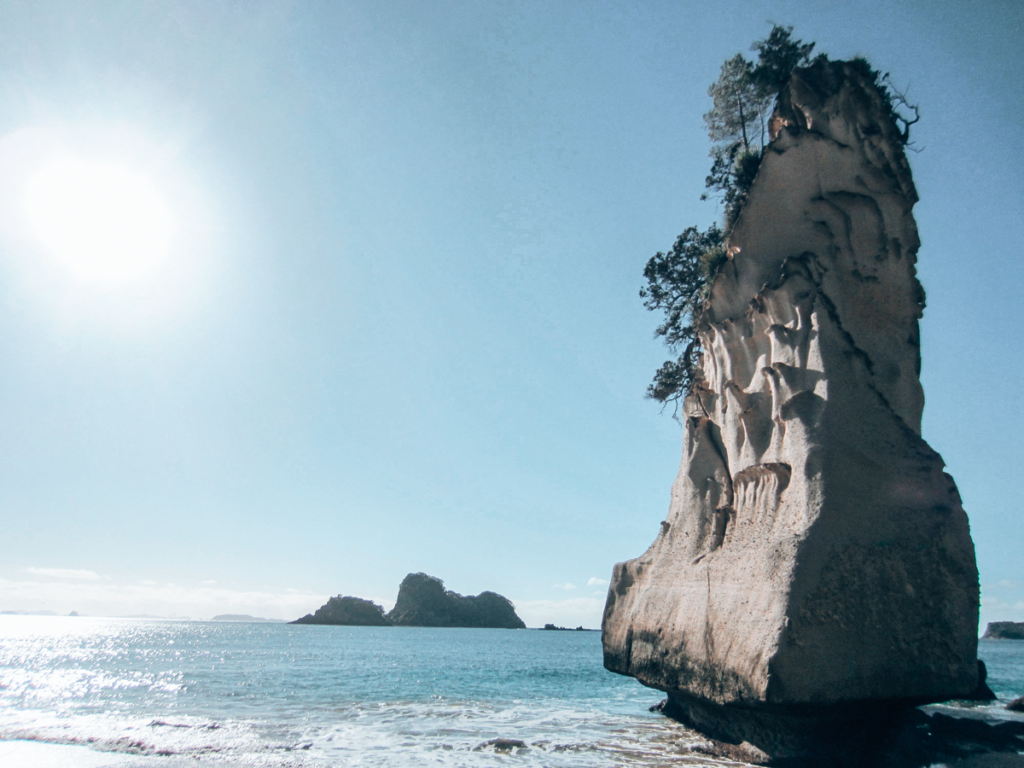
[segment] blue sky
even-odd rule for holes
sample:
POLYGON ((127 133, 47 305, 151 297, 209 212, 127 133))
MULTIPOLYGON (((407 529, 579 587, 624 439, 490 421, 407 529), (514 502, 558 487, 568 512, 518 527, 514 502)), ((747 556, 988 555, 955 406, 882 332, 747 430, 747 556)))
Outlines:
POLYGON ((1023 541, 1016 470, 1021 458, 1021 321, 1024 93, 1020 53, 1024 8, 1019 2, 721 2, 439 2, 4 3, 0 8, 0 475, 0 610, 208 616, 229 611, 294 619, 338 592, 391 602, 405 573, 426 570, 463 594, 493 589, 515 600, 527 622, 597 625, 612 564, 643 552, 663 519, 680 456, 680 427, 642 394, 665 353, 651 336, 657 321, 637 298, 644 262, 690 224, 708 225, 721 215, 713 203, 698 201, 710 160, 702 117, 721 62, 783 22, 836 59, 863 54, 922 106, 911 162, 918 187, 919 273, 929 296, 923 324, 924 437, 944 456, 970 515, 984 590, 983 620, 1024 619, 1023 541), (160 268, 142 280, 100 283, 67 272, 24 230, 24 190, 36 167, 57 151, 134 169, 159 190, 174 218, 173 236, 160 268))

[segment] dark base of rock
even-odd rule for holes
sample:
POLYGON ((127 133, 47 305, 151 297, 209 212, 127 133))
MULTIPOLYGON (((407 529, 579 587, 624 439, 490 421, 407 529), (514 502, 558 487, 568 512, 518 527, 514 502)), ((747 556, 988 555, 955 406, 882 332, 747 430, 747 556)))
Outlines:
POLYGON ((978 683, 976 688, 972 694, 963 700, 978 702, 986 702, 995 701, 997 697, 987 684, 987 669, 983 661, 980 658, 977 662, 978 666, 978 683))
POLYGON ((908 707, 824 707, 812 709, 745 708, 718 705, 693 698, 672 696, 668 700, 661 711, 715 741, 719 755, 761 764, 782 765, 813 765, 827 755, 833 765, 865 766, 875 764, 902 725, 902 718, 908 707))
POLYGON ((809 709, 760 709, 716 705, 695 698, 671 696, 655 709, 699 732, 710 740, 708 745, 696 750, 724 758, 762 765, 796 767, 828 765, 843 768, 915 768, 994 752, 1015 753, 1024 749, 1024 722, 1008 722, 992 725, 980 720, 951 717, 938 713, 930 715, 914 707, 877 704, 809 709))

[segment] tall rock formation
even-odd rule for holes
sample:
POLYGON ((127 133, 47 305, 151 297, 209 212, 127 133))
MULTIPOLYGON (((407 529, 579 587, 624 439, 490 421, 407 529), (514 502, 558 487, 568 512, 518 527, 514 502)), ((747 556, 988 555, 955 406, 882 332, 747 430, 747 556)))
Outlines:
POLYGON ((699 328, 703 348, 702 379, 685 402, 683 456, 667 519, 647 553, 615 567, 603 618, 604 666, 668 693, 670 703, 697 725, 731 740, 762 738, 763 714, 850 711, 868 703, 902 705, 946 700, 973 691, 977 681, 978 576, 968 522, 956 487, 939 456, 920 436, 922 407, 918 323, 925 299, 915 271, 918 236, 911 209, 918 199, 889 104, 868 76, 854 63, 828 62, 795 71, 772 118, 772 139, 729 241, 729 260, 715 280, 699 328))

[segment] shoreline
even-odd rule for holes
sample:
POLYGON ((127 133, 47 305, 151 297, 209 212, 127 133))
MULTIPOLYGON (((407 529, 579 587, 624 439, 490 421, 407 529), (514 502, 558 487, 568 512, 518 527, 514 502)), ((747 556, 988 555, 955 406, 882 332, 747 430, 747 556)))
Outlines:
MULTIPOLYGON (((0 764, 9 768, 147 768, 159 764, 153 762, 154 758, 110 752, 101 752, 84 745, 69 745, 21 739, 6 740, 0 738, 0 764)), ((159 765, 172 765, 164 762, 159 765)))

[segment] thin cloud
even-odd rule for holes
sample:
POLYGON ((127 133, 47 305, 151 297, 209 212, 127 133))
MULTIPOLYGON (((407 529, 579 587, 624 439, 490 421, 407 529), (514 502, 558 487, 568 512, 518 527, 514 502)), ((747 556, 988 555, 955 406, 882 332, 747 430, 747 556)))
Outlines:
POLYGON ((557 589, 571 590, 576 589, 576 585, 571 583, 567 582, 565 583, 557 583, 551 586, 557 589))
POLYGON ((591 577, 586 584, 589 586, 603 586, 608 584, 607 580, 601 579, 597 577, 591 577))
POLYGON ((1008 580, 1003 580, 992 584, 983 584, 981 588, 982 594, 980 616, 979 629, 982 633, 990 622, 1001 621, 1024 621, 1024 595, 1019 582, 1008 580))
POLYGON ((30 574, 49 578, 83 580, 97 580, 101 578, 98 574, 91 570, 75 569, 45 568, 28 567, 22 570, 30 574))
POLYGON ((76 582, 66 582, 35 580, 9 580, 0 578, 0 609, 20 611, 48 610, 63 616, 73 610, 83 615, 106 616, 123 616, 140 615, 209 617, 225 613, 245 614, 284 619, 295 619, 320 607, 327 599, 326 594, 243 591, 207 585, 191 587, 177 584, 133 583, 112 583, 108 580, 83 579, 76 582))
POLYGON ((550 622, 558 626, 574 627, 581 626, 592 629, 600 628, 604 607, 604 600, 599 598, 578 597, 562 600, 534 600, 530 601, 512 600, 517 613, 529 627, 541 627, 550 622))

